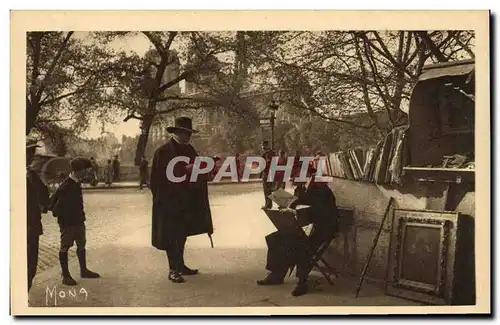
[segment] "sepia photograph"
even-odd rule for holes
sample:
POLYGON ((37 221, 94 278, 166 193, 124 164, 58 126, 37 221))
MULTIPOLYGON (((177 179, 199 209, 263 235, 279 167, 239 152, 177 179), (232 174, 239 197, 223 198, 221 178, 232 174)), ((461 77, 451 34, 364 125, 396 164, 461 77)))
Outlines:
POLYGON ((335 314, 490 313, 490 193, 489 12, 252 12, 36 12, 12 11, 11 166, 11 311, 14 315, 71 314, 335 314))

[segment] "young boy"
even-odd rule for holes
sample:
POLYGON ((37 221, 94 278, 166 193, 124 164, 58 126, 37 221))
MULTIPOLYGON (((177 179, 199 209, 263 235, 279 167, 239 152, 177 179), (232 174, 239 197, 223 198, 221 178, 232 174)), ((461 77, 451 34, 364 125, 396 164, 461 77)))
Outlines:
POLYGON ((72 172, 63 182, 51 198, 50 207, 53 214, 57 218, 60 229, 61 236, 59 257, 62 270, 63 284, 68 285, 76 285, 76 281, 71 277, 68 266, 68 250, 76 241, 77 251, 80 267, 80 274, 82 278, 98 278, 100 275, 87 269, 86 264, 86 254, 85 247, 86 241, 85 216, 82 193, 80 183, 84 176, 88 168, 92 168, 92 164, 88 159, 82 158, 73 158, 70 163, 72 172))

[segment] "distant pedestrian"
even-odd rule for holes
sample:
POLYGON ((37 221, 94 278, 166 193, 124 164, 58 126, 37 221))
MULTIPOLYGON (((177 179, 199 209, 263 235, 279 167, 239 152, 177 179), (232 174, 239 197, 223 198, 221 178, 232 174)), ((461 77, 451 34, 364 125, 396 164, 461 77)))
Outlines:
MULTIPOLYGON (((278 190, 279 188, 284 189, 286 185, 286 181, 284 177, 285 172, 283 171, 276 171, 275 176, 275 181, 273 190, 278 190)), ((278 166, 283 167, 281 166, 286 166, 287 162, 287 158, 286 153, 284 150, 280 150, 277 165, 278 166)))
POLYGON ((90 157, 90 161, 92 165, 92 170, 94 174, 94 176, 97 180, 98 178, 98 165, 95 159, 93 158, 95 157, 90 157))
POLYGON ((220 157, 216 156, 213 157, 214 163, 214 167, 211 172, 210 175, 210 181, 213 181, 217 174, 218 174, 220 167, 219 160, 220 162, 220 157))
POLYGON ((320 166, 320 164, 321 158, 327 156, 321 151, 317 151, 315 154, 314 160, 311 163, 312 168, 315 170, 320 170, 321 173, 325 172, 324 171, 324 166, 320 166))
POLYGON ((301 153, 298 149, 295 154, 293 166, 291 175, 292 181, 292 183, 295 179, 295 178, 299 177, 301 170, 302 164, 300 160, 301 153))
POLYGON ((236 169, 237 173, 238 181, 240 181, 242 177, 242 167, 240 158, 240 154, 238 153, 237 152, 235 156, 236 164, 236 169))
POLYGON ((90 160, 83 158, 75 158, 70 161, 71 170, 70 174, 52 196, 50 200, 50 208, 58 222, 60 230, 60 245, 59 258, 62 271, 62 283, 66 285, 75 285, 77 284, 70 274, 68 264, 68 251, 76 241, 77 252, 80 268, 80 276, 83 278, 99 278, 99 274, 91 271, 87 268, 86 259, 86 233, 85 222, 86 218, 84 210, 81 182, 85 175, 88 169, 92 167, 90 160))
POLYGON ((148 163, 147 159, 143 156, 139 167, 140 177, 140 189, 143 189, 143 185, 145 185, 148 187, 149 187, 148 178, 149 180, 148 171, 148 163))
POLYGON ((113 168, 111 159, 108 159, 107 164, 104 170, 104 174, 105 184, 109 187, 110 187, 113 181, 113 168))
POLYGON ((42 181, 37 173, 30 167, 36 152, 36 148, 39 147, 35 141, 30 140, 26 143, 27 175, 27 258, 28 292, 32 285, 32 283, 37 271, 39 248, 39 236, 43 234, 43 230, 41 220, 41 214, 47 212, 49 196, 48 188, 42 181))
POLYGON ((120 163, 118 159, 118 155, 115 155, 114 158, 112 165, 113 167, 113 182, 119 182, 120 180, 120 163))
POLYGON ((274 188, 274 182, 267 180, 269 173, 270 166, 272 159, 275 155, 274 151, 269 147, 269 142, 267 141, 263 141, 261 147, 263 152, 262 157, 265 161, 265 167, 260 176, 262 180, 265 199, 265 204, 261 209, 268 209, 272 208, 272 202, 269 196, 272 192, 274 188))

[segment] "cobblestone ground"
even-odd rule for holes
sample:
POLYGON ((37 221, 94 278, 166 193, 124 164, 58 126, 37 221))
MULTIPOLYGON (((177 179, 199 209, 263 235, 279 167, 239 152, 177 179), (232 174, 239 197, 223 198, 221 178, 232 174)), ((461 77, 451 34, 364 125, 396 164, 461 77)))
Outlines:
MULTIPOLYGON (((140 227, 151 225, 151 195, 148 189, 103 189, 101 190, 84 191, 84 202, 86 214, 87 244, 88 249, 99 248, 117 240, 123 235, 131 232, 140 227)), ((58 257, 60 233, 56 219, 49 213, 42 216, 44 233, 40 238, 40 244, 38 270, 40 272, 59 264, 58 257)), ((262 185, 258 183, 250 183, 246 184, 236 184, 209 186, 209 197, 216 204, 219 197, 235 196, 260 190, 262 185)), ((70 259, 76 257, 75 245, 69 252, 70 259)))

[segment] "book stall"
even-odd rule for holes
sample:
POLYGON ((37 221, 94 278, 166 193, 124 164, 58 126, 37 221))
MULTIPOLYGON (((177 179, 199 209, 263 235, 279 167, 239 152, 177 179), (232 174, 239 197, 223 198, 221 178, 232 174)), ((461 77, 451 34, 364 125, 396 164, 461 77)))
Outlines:
POLYGON ((474 224, 475 212, 475 98, 474 61, 466 60, 425 66, 412 92, 410 100, 408 125, 393 128, 374 148, 354 148, 338 152, 327 154, 327 173, 334 178, 332 185, 340 202, 349 204, 355 212, 354 222, 347 240, 340 242, 350 253, 343 259, 352 261, 359 273, 359 257, 370 256, 365 260, 358 291, 369 268, 373 253, 379 279, 384 277, 386 294, 429 304, 444 305, 475 304, 474 224), (361 247, 359 243, 368 241, 366 235, 374 240, 372 247, 361 247), (385 222, 387 214, 381 214, 385 205, 391 212, 391 221, 385 222))

